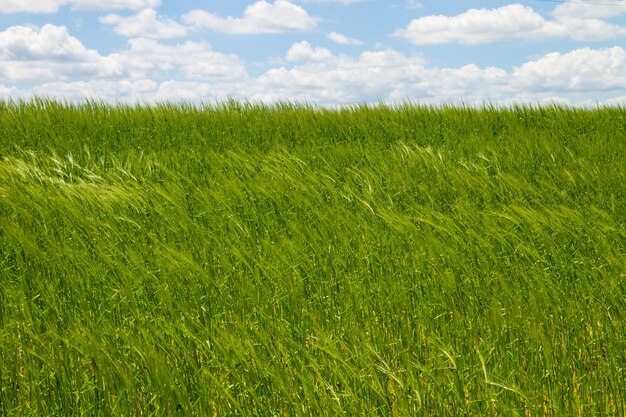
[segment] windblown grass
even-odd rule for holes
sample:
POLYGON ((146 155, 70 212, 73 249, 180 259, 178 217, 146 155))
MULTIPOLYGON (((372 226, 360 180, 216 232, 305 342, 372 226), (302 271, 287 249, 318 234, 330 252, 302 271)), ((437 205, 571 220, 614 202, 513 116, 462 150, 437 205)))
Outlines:
POLYGON ((113 107, 97 103, 72 105, 40 100, 0 105, 0 415, 449 415, 626 415, 626 108, 586 109, 557 108, 358 107, 330 111, 295 105, 260 106, 232 102, 216 106, 113 107))

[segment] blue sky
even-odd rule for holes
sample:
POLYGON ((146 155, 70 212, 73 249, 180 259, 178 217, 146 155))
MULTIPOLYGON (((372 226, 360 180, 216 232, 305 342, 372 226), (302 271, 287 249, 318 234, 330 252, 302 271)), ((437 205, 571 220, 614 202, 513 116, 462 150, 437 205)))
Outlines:
POLYGON ((181 0, 0 0, 0 98, 25 98, 34 95, 74 100, 93 98, 116 102, 149 102, 165 101, 212 102, 229 98, 269 102, 280 100, 303 101, 331 106, 367 102, 476 103, 559 103, 573 105, 626 104, 626 0, 434 1, 404 0, 181 0))

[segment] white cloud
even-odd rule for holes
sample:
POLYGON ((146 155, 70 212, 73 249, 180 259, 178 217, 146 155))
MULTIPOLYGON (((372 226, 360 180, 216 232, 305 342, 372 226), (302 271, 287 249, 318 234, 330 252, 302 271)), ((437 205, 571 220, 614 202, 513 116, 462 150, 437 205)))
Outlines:
POLYGON ((581 41, 598 41, 618 38, 626 36, 626 27, 619 26, 597 19, 562 18, 554 22, 556 26, 554 33, 547 33, 547 36, 562 37, 567 37, 581 41))
MULTIPOLYGON (((571 100, 560 96, 547 96, 528 94, 524 94, 513 97, 500 100, 496 103, 489 103, 491 104, 495 104, 503 106, 538 106, 536 105, 545 106, 569 106, 576 105, 571 100)), ((575 103, 578 105, 587 105, 591 103, 575 103)))
POLYGON ((101 23, 108 25, 112 25, 115 32, 126 37, 141 37, 157 39, 171 39, 187 36, 187 29, 172 19, 157 16, 156 10, 150 9, 144 9, 134 16, 124 17, 118 15, 112 14, 104 16, 99 19, 101 23))
POLYGON ((160 4, 160 0, 0 0, 0 13, 15 13, 19 12, 42 13, 54 13, 58 12, 60 7, 66 5, 71 5, 73 10, 96 10, 119 9, 135 9, 152 8, 156 7, 160 4))
POLYGON ((233 97, 242 99, 246 99, 250 97, 249 93, 251 86, 247 82, 224 84, 226 83, 207 83, 188 81, 170 80, 160 84, 157 90, 152 93, 148 98, 152 102, 169 100, 194 102, 205 101, 203 102, 221 101, 233 97))
POLYGON ((151 39, 138 38, 129 40, 129 46, 127 50, 109 55, 109 58, 123 66, 132 79, 142 79, 151 77, 170 78, 180 72, 183 77, 189 80, 214 81, 236 80, 243 81, 248 77, 243 61, 238 56, 225 54, 211 50, 208 44, 188 41, 178 45, 165 45, 151 39))
POLYGON ((548 54, 538 59, 526 63, 513 71, 513 75, 521 90, 528 91, 555 91, 562 92, 620 90, 626 89, 626 51, 620 47, 601 49, 582 48, 563 54, 556 52, 548 54))
POLYGON ((446 97, 447 100, 452 99, 468 99, 480 101, 484 96, 501 97, 512 90, 511 79, 507 71, 501 68, 493 67, 482 68, 474 64, 468 64, 461 67, 455 68, 429 68, 426 73, 427 84, 428 86, 427 90, 430 95, 434 97, 446 97))
POLYGON ((292 45, 288 51, 286 57, 287 61, 322 61, 330 59, 332 55, 331 51, 325 48, 317 47, 312 47, 310 43, 306 41, 302 41, 292 45))
POLYGON ((608 105, 615 106, 619 105, 620 106, 626 106, 626 95, 623 96, 615 97, 608 100, 607 100, 606 104, 608 105))
POLYGON ((477 44, 514 40, 533 39, 543 39, 551 37, 569 37, 579 40, 594 40, 609 39, 626 36, 626 29, 600 20, 591 18, 559 17, 549 21, 531 8, 518 4, 512 4, 503 7, 492 9, 471 9, 461 14, 454 16, 431 15, 412 20, 406 28, 396 30, 392 35, 404 38, 415 44, 422 45, 431 45, 448 43, 477 44))
POLYGON ((572 1, 561 4, 556 7, 551 14, 558 18, 577 18, 581 19, 586 18, 592 18, 603 19, 618 16, 626 13, 626 0, 614 0, 610 2, 589 3, 584 3, 580 1, 572 1))
POLYGON ((412 100, 426 103, 459 102, 474 104, 483 102, 506 103, 522 102, 527 103, 557 102, 583 104, 614 97, 609 103, 622 103, 626 92, 626 51, 621 47, 595 49, 582 48, 566 53, 550 53, 510 69, 469 64, 458 67, 436 67, 416 55, 408 55, 389 49, 364 52, 355 57, 333 53, 325 48, 315 47, 306 41, 293 43, 285 55, 285 60, 256 77, 248 74, 244 61, 239 57, 212 50, 207 43, 187 41, 172 45, 163 44, 152 38, 131 38, 123 50, 105 56, 87 48, 63 26, 46 25, 40 28, 21 26, 11 27, 0 33, 0 97, 27 97, 33 93, 52 97, 75 99, 90 97, 112 101, 149 102, 163 100, 212 101, 232 96, 236 98, 269 101, 290 99, 330 105, 367 102, 412 100))
POLYGON ((62 82, 52 82, 39 85, 32 89, 32 93, 36 96, 71 100, 76 101, 86 98, 116 102, 143 102, 146 94, 149 94, 158 88, 158 84, 152 80, 92 80, 90 81, 62 82))
POLYGON ((19 94, 18 90, 14 87, 7 87, 2 84, 0 84, 0 98, 5 97, 13 97, 18 95, 19 94))
POLYGON ((250 90, 255 92, 251 97, 264 101, 272 101, 286 98, 328 104, 363 102, 417 100, 428 103, 455 102, 462 101, 469 104, 480 104, 484 102, 505 103, 584 103, 591 97, 623 96, 626 90, 626 52, 622 47, 604 49, 578 49, 565 54, 553 53, 543 56, 511 70, 495 67, 480 67, 474 64, 445 68, 430 66, 419 56, 408 56, 392 50, 365 52, 355 58, 343 55, 333 55, 322 61, 295 62, 292 66, 282 66, 271 69, 256 79, 250 90))
POLYGON ((88 49, 77 39, 69 34, 66 27, 47 24, 40 28, 21 26, 11 27, 0 33, 0 77, 14 81, 67 79, 71 77, 103 77, 121 75, 121 68, 114 62, 99 55, 97 51, 88 49))
POLYGON ((15 13, 20 12, 43 13, 56 13, 61 5, 67 4, 70 0, 0 0, 0 13, 15 13))
POLYGON ((179 77, 187 80, 216 82, 245 81, 248 77, 244 63, 239 57, 213 51, 208 44, 189 41, 178 45, 164 45, 152 39, 142 38, 130 39, 126 50, 105 56, 100 55, 97 51, 88 49, 77 39, 70 35, 65 27, 46 25, 40 28, 20 26, 11 27, 0 33, 0 79, 16 82, 34 81, 41 83, 56 81, 115 79, 134 81, 145 79, 164 79, 179 77))
POLYGON ((144 80, 99 80, 68 82, 52 82, 39 85, 29 90, 23 90, 3 88, 0 84, 0 99, 13 98, 46 97, 79 102, 87 98, 106 101, 113 103, 153 103, 167 101, 209 102, 222 101, 232 97, 246 99, 245 89, 247 85, 200 82, 191 81, 169 80, 158 82, 148 79, 144 80))
POLYGON ((69 34, 66 27, 62 26, 56 26, 47 24, 40 29, 27 26, 13 26, 0 33, 0 58, 6 59, 8 58, 20 60, 55 59, 61 59, 73 61, 79 59, 87 53, 85 48, 80 41, 69 34))
POLYGON ((514 4, 495 9, 471 9, 457 16, 427 16, 412 20, 406 29, 396 30, 395 35, 403 37, 415 44, 463 43, 470 44, 484 43, 517 38, 521 36, 530 37, 539 37, 545 22, 544 18, 528 7, 518 4, 514 4))
POLYGON ((242 18, 228 17, 224 18, 212 13, 202 10, 194 10, 183 16, 184 21, 196 29, 208 29, 220 32, 234 34, 265 34, 287 32, 307 31, 315 27, 319 19, 311 16, 301 7, 287 0, 276 0, 272 3, 261 0, 245 8, 242 18))
POLYGON ((265 101, 279 100, 286 97, 296 100, 305 100, 331 104, 398 99, 402 97, 422 97, 427 94, 423 77, 426 72, 421 57, 409 57, 392 50, 385 51, 365 52, 355 58, 342 55, 334 55, 322 62, 311 62, 299 63, 290 68, 282 67, 271 69, 256 79, 254 87, 257 91, 251 98, 265 101))
POLYGON ((357 39, 351 38, 344 35, 336 32, 332 32, 327 35, 327 36, 330 40, 338 44, 347 45, 361 45, 364 43, 363 42, 357 39))
MULTIPOLYGON (((167 100, 205 100, 224 99, 231 95, 244 98, 244 91, 249 91, 252 80, 248 75, 242 60, 237 56, 225 54, 211 50, 208 44, 189 41, 175 45, 164 45, 152 39, 138 38, 129 40, 126 50, 103 57, 97 55, 92 57, 92 67, 98 67, 95 63, 105 61, 119 69, 114 76, 102 77, 102 74, 81 73, 74 71, 65 63, 58 68, 48 61, 41 65, 38 61, 28 60, 19 63, 22 70, 32 67, 29 80, 36 80, 40 83, 27 90, 12 90, 7 93, 6 88, 0 88, 0 96, 28 97, 34 94, 39 96, 77 100, 88 98, 100 99, 115 102, 152 102, 167 100)), ((3 62, 0 58, 0 79, 6 63, 13 64, 11 60, 3 62)))

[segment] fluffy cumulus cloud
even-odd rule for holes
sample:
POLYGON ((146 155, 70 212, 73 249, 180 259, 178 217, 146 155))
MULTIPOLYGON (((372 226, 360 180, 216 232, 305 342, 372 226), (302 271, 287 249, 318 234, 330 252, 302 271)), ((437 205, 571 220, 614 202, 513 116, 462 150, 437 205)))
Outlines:
POLYGON ((255 86, 259 91, 252 97, 264 101, 274 101, 286 96, 303 101, 312 100, 319 103, 343 104, 366 101, 375 102, 381 101, 388 102, 411 100, 434 102, 438 100, 463 99, 479 101, 488 91, 495 95, 510 91, 508 75, 505 70, 497 68, 480 68, 474 64, 456 68, 444 68, 430 67, 420 56, 408 56, 394 50, 389 50, 367 51, 354 58, 344 55, 333 55, 322 61, 299 62, 290 68, 282 67, 269 70, 257 79, 255 86))
POLYGON ((557 52, 551 53, 516 68, 513 73, 515 79, 520 85, 520 90, 535 91, 569 92, 584 91, 617 91, 626 89, 626 51, 620 47, 600 49, 582 48, 563 54, 557 52))
POLYGON ((189 41, 175 44, 164 44, 155 39, 141 38, 130 39, 124 50, 106 55, 88 49, 63 26, 46 25, 40 28, 17 26, 0 33, 0 79, 6 80, 0 87, 0 96, 24 97, 31 93, 45 96, 74 99, 90 97, 112 101, 151 102, 162 100, 211 101, 232 97, 270 102, 287 99, 333 105, 360 102, 391 102, 410 100, 431 103, 462 100, 467 103, 480 103, 486 100, 501 103, 567 103, 581 93, 612 93, 614 104, 620 104, 626 88, 626 51, 621 47, 593 49, 581 48, 565 53, 549 53, 509 70, 497 67, 482 67, 472 64, 455 67, 436 67, 420 56, 404 54, 391 49, 363 52, 355 57, 333 53, 328 49, 312 45, 307 40, 295 43, 285 52, 286 63, 267 70, 255 77, 248 74, 245 63, 240 57, 215 51, 206 43, 189 41), (6 82, 36 82, 33 87, 22 90, 6 82))
POLYGON ((513 81, 505 69, 494 67, 482 68, 474 64, 468 64, 457 68, 429 68, 426 72, 427 97, 436 102, 443 97, 447 100, 462 100, 469 103, 478 102, 489 99, 501 100, 507 93, 514 92, 516 88, 512 85, 513 81))
POLYGON ((324 61, 330 59, 332 55, 331 51, 325 48, 317 47, 312 47, 310 43, 306 41, 302 41, 292 45, 288 51, 285 58, 289 61, 324 61))
MULTIPOLYGON (((550 53, 509 70, 497 67, 481 67, 472 63, 458 67, 438 67, 430 65, 422 57, 406 55, 393 50, 367 51, 354 58, 344 55, 324 54, 324 60, 304 59, 295 61, 293 65, 271 69, 256 79, 251 91, 255 91, 253 98, 267 102, 287 97, 299 100, 335 104, 374 101, 392 102, 406 100, 417 100, 429 103, 439 103, 443 101, 461 101, 478 104, 488 101, 504 104, 522 103, 559 104, 580 103, 580 94, 617 96, 607 104, 622 104, 626 83, 626 51, 621 47, 595 49, 581 48, 565 53, 550 53)), ((315 51, 319 49, 308 44, 296 43, 289 50, 315 51)))
POLYGON ((260 0, 247 7, 244 11, 242 17, 222 17, 216 14, 203 10, 195 9, 183 16, 183 20, 189 25, 198 30, 212 30, 232 34, 264 34, 305 31, 312 29, 318 24, 319 19, 309 15, 305 9, 287 0, 276 0, 272 3, 264 0, 260 0))
MULTIPOLYGON (((130 39, 125 50, 107 55, 101 55, 97 51, 86 48, 79 40, 70 35, 65 26, 44 25, 40 28, 21 26, 11 27, 0 33, 0 79, 15 83, 36 83, 29 91, 37 94, 74 99, 89 97, 134 101, 155 99, 163 83, 175 79, 206 84, 208 88, 238 91, 240 82, 247 86, 248 75, 244 63, 239 57, 214 51, 205 43, 188 41, 173 45, 161 44, 157 40, 144 38, 130 39)), ((3 84, 0 96, 24 96, 25 92, 3 84)))
POLYGON ((248 77, 243 61, 235 55, 229 55, 214 51, 205 43, 187 41, 183 43, 174 45, 165 45, 151 39, 140 38, 130 40, 127 50, 109 55, 108 58, 122 65, 132 79, 143 79, 151 77, 166 78, 176 77, 190 80, 212 82, 243 81, 248 77))
POLYGON ((40 28, 21 26, 11 27, 0 33, 0 78, 13 81, 38 81, 66 79, 73 77, 107 77, 123 75, 121 67, 113 60, 100 56, 98 52, 87 48, 77 39, 70 35, 66 27, 47 24, 40 28))
POLYGON ((400 99, 401 96, 407 97, 411 95, 422 97, 426 94, 423 76, 425 71, 422 59, 418 57, 407 57, 393 50, 364 52, 356 58, 335 54, 324 62, 309 62, 299 63, 290 68, 282 67, 269 70, 257 79, 257 93, 252 97, 264 101, 273 101, 285 96, 300 100, 311 100, 322 103, 344 103, 400 99))
POLYGON ((475 44, 528 39, 534 39, 538 40, 553 37, 568 37, 578 40, 598 40, 615 38, 626 36, 626 29, 596 18, 576 16, 572 13, 567 14, 555 13, 555 18, 547 19, 529 7, 519 4, 513 4, 492 9, 472 9, 455 16, 431 15, 412 20, 407 27, 395 31, 394 35, 419 45, 431 45, 448 43, 475 44))
POLYGON ((338 44, 345 45, 362 45, 363 42, 357 39, 348 37, 348 36, 336 32, 332 32, 327 35, 328 39, 338 44))
POLYGON ((58 12, 60 7, 66 5, 70 5, 73 10, 96 10, 119 9, 134 9, 151 8, 156 7, 160 4, 160 0, 0 0, 0 13, 15 13, 19 12, 42 13, 54 13, 58 12))
POLYGON ((100 18, 100 22, 106 25, 112 25, 115 32, 123 36, 135 38, 141 37, 157 39, 170 39, 184 37, 187 35, 187 29, 172 19, 157 16, 157 12, 152 9, 144 9, 135 15, 128 17, 124 17, 114 14, 105 15, 100 18))

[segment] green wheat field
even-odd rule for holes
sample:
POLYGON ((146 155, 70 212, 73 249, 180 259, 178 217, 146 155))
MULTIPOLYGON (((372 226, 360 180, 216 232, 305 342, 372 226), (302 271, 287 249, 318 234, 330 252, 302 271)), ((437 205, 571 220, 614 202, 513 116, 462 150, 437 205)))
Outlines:
POLYGON ((0 102, 0 415, 171 416, 626 416, 626 108, 494 107, 355 106, 338 110, 299 104, 259 105, 231 101, 219 104, 108 105, 95 102, 73 104, 38 99, 21 102, 0 102))

